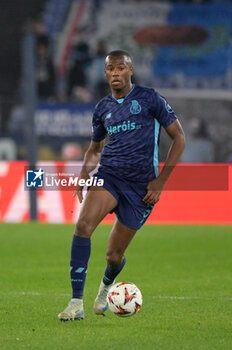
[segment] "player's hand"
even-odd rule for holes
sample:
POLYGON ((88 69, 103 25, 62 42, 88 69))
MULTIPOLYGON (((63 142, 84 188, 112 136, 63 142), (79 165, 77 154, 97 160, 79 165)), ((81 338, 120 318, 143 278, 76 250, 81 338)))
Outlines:
POLYGON ((145 197, 143 199, 144 202, 148 204, 154 204, 158 202, 160 198, 161 194, 164 184, 162 180, 159 177, 155 179, 148 183, 147 189, 147 193, 145 197))
MULTIPOLYGON (((82 203, 83 199, 83 190, 84 186, 80 186, 79 183, 73 195, 73 197, 78 196, 79 202, 82 203)), ((80 173, 79 179, 77 180, 84 179, 85 181, 90 178, 89 175, 86 170, 82 169, 80 173)))

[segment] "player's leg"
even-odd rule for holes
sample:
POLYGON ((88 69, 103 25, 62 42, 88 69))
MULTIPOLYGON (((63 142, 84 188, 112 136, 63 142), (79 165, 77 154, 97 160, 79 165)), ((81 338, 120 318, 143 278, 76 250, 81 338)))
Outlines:
POLYGON ((83 291, 87 268, 87 266, 90 254, 90 245, 91 243, 90 238, 95 229, 105 216, 108 213, 117 205, 117 200, 110 192, 103 188, 99 188, 91 187, 86 196, 85 200, 81 209, 80 215, 76 225, 75 232, 73 239, 71 253, 71 263, 70 267, 71 273, 71 278, 73 293, 73 298, 77 298, 82 299, 83 291))
POLYGON ((91 242, 90 238, 96 227, 106 215, 108 213, 117 205, 117 200, 110 192, 103 188, 98 188, 92 187, 86 195, 79 218, 76 225, 75 232, 72 243, 70 269, 72 289, 73 293, 72 298, 67 308, 63 312, 58 315, 59 319, 64 320, 80 319, 84 317, 83 305, 83 301, 82 301, 87 269, 88 262, 90 255, 91 242))
POLYGON ((108 291, 114 282, 116 276, 120 273, 123 268, 125 264, 126 260, 124 253, 135 234, 137 230, 129 228, 123 224, 116 218, 114 224, 113 228, 110 234, 108 241, 106 253, 107 265, 104 276, 100 284, 99 291, 94 303, 94 312, 98 315, 104 315, 104 312, 107 308, 107 295, 108 291))

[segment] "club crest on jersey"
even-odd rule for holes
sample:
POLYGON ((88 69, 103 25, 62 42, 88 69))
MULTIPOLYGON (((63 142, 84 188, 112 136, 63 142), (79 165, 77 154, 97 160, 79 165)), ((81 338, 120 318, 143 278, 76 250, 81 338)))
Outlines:
POLYGON ((138 114, 140 113, 142 108, 141 107, 141 106, 138 102, 137 100, 132 100, 131 104, 130 111, 132 114, 138 114))

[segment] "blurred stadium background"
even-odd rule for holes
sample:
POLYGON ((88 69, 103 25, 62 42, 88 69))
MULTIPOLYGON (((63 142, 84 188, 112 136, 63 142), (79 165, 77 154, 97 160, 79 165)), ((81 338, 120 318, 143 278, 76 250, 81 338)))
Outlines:
MULTIPOLYGON (((90 140, 92 114, 95 103, 109 91, 103 73, 105 54, 111 50, 121 48, 132 54, 135 68, 134 83, 154 87, 165 96, 183 124, 187 138, 187 145, 181 163, 227 164, 231 180, 232 144, 231 132, 232 88, 232 1, 187 1, 85 0, 24 0, 13 2, 3 0, 4 11, 0 11, 0 19, 3 27, 8 29, 0 32, 2 46, 0 60, 0 221, 23 222, 29 220, 29 193, 24 190, 24 167, 33 156, 40 164, 48 164, 55 169, 59 163, 65 168, 71 162, 81 160, 90 140)), ((229 190, 210 192, 182 192, 177 195, 176 191, 166 192, 149 222, 202 223, 231 223, 231 184, 229 190)), ((74 222, 78 214, 78 203, 70 198, 70 192, 42 191, 38 193, 38 219, 43 222, 74 222)), ((160 160, 164 161, 170 142, 163 132, 160 148, 160 160)), ((106 222, 113 221, 109 217, 106 222)))

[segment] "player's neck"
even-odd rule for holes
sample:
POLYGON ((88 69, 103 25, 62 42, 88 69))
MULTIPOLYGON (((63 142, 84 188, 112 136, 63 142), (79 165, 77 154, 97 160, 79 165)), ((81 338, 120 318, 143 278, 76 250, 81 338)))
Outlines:
POLYGON ((133 84, 131 82, 129 85, 124 88, 120 90, 116 90, 112 89, 112 94, 115 99, 118 99, 126 97, 130 92, 133 88, 133 84))

